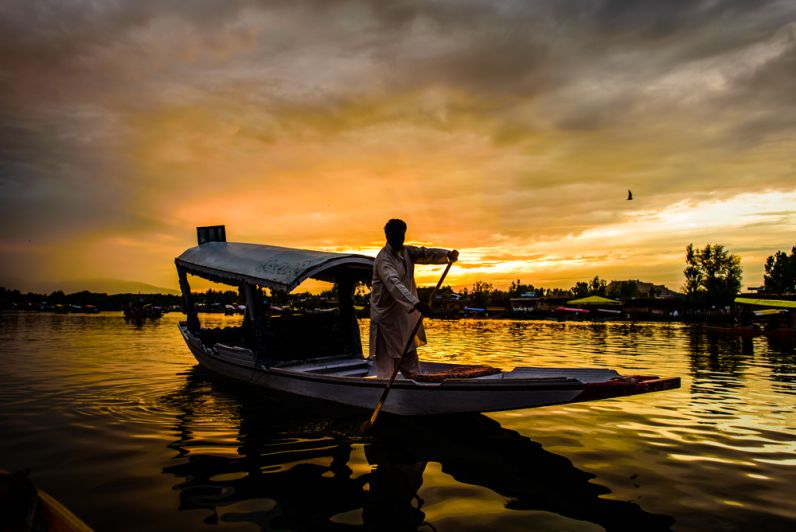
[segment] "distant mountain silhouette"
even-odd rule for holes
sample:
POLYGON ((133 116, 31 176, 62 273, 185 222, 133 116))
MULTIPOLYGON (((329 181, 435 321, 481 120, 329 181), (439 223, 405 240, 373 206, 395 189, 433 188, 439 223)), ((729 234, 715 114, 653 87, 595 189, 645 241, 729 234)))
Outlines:
POLYGON ((116 294, 132 293, 133 294, 164 294, 177 295, 181 292, 172 288, 164 288, 141 282, 123 280, 111 278, 91 278, 49 283, 43 287, 47 293, 60 290, 68 294, 83 291, 88 291, 97 293, 116 294))

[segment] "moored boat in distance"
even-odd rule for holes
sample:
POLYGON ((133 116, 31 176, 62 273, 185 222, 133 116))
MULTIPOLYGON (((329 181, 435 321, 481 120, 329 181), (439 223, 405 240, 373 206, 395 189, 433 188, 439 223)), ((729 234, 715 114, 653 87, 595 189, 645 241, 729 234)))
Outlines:
POLYGON ((769 299, 742 297, 737 297, 734 301, 736 305, 736 323, 732 325, 702 325, 703 330, 709 333, 725 334, 742 336, 796 337, 796 301, 780 299, 769 299))
MULTIPOLYGON (((362 255, 334 253, 263 245, 227 242, 224 226, 197 228, 199 245, 186 250, 175 261, 188 319, 180 324, 179 329, 192 353, 201 365, 216 373, 255 385, 303 396, 369 409, 377 404, 388 380, 377 378, 372 361, 363 356, 353 297, 357 283, 370 283, 374 258, 362 255), (246 299, 246 308, 241 326, 210 329, 201 326, 191 293, 188 274, 240 288, 246 299), (337 307, 331 310, 284 314, 273 312, 263 294, 263 288, 288 294, 307 278, 335 283, 338 295, 337 307)), ((420 373, 410 379, 399 375, 383 408, 385 412, 402 415, 430 415, 498 411, 608 398, 678 388, 681 380, 677 377, 623 376, 609 368, 546 368, 520 367, 507 371, 488 366, 421 362, 420 373)))
POLYGON ((743 326, 739 325, 735 326, 727 326, 704 324, 701 327, 704 331, 709 333, 724 334, 743 336, 760 336, 764 335, 764 330, 756 325, 752 324, 752 325, 743 326))
POLYGON ((147 319, 159 319, 164 313, 164 309, 158 306, 155 306, 151 304, 145 304, 140 301, 132 301, 127 304, 123 310, 123 315, 126 321, 141 322, 147 319))

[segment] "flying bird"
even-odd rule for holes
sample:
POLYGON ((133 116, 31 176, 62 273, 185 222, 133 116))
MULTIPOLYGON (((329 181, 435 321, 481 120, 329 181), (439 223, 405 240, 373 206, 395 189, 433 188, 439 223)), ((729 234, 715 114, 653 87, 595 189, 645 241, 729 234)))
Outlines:
POLYGON ((632 200, 633 198, 633 196, 631 190, 628 190, 628 195, 627 200, 632 200))

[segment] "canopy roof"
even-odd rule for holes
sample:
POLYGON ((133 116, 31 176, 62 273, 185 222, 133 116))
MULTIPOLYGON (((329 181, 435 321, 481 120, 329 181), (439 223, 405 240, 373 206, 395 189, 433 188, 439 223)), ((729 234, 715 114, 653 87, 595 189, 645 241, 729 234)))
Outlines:
POLYGON ((738 303, 750 305, 763 306, 775 308, 789 308, 796 309, 796 301, 788 300, 760 299, 739 297, 734 300, 738 303))
POLYGON ((568 305, 572 304, 587 305, 621 305, 622 303, 618 301, 606 298, 599 296, 593 295, 587 297, 571 300, 567 302, 568 305))
POLYGON ((310 278, 333 282, 342 274, 350 275, 357 280, 369 281, 372 275, 373 258, 364 255, 335 253, 265 245, 225 242, 208 242, 187 250, 174 260, 178 268, 193 274, 213 281, 236 285, 243 283, 256 284, 280 291, 289 292, 306 279, 310 278))

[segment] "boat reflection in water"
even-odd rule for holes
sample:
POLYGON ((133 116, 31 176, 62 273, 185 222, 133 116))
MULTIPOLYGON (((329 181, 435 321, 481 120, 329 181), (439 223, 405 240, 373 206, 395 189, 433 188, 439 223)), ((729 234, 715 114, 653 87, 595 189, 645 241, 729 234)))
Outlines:
MULTIPOLYGON (((469 517, 449 510, 433 514, 446 522, 444 526, 428 516, 423 504, 444 502, 458 495, 432 490, 422 499, 424 476, 446 474, 462 486, 486 488, 505 499, 504 513, 520 510, 533 510, 517 529, 546 529, 531 520, 539 511, 597 525, 608 530, 669 530, 675 520, 646 512, 635 503, 600 498, 611 490, 590 482, 594 476, 575 467, 567 458, 545 451, 541 445, 483 415, 438 416, 426 418, 383 415, 368 437, 358 436, 357 428, 369 412, 294 397, 242 388, 195 368, 188 374, 185 389, 164 399, 180 412, 176 429, 180 437, 170 445, 178 454, 162 472, 179 477, 180 510, 206 510, 202 517, 205 523, 249 522, 265 529, 314 530, 412 530, 461 529, 469 517), (231 424, 225 434, 218 430, 219 423, 231 424)), ((472 511, 472 498, 460 506, 472 511)))

